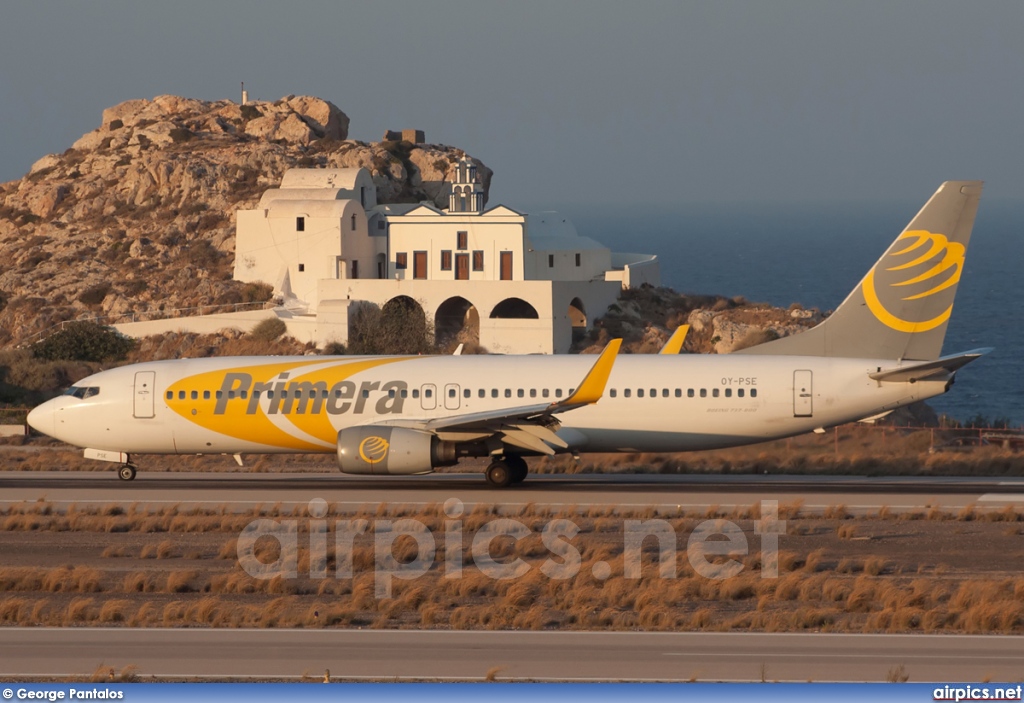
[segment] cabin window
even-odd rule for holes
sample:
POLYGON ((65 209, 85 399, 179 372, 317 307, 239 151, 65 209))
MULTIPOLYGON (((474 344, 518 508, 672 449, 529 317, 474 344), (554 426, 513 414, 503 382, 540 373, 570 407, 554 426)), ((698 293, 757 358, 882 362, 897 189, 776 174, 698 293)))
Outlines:
POLYGON ((448 396, 449 398, 453 398, 457 397, 457 392, 455 388, 449 388, 448 391, 448 396))
POLYGON ((617 392, 615 388, 609 390, 609 396, 613 398, 617 397, 617 392))
POLYGON ((745 390, 741 388, 737 390, 737 396, 741 398, 745 396, 745 390))
POLYGON ((467 388, 468 389, 465 389, 463 393, 463 397, 467 399, 471 398, 471 390, 467 388))
POLYGON ((403 388, 400 392, 400 397, 405 400, 408 396, 408 390, 403 388))
POLYGON ((645 397, 645 393, 644 389, 640 388, 638 389, 637 390, 637 398, 641 398, 645 397))
POLYGON ((700 397, 703 398, 707 397, 707 390, 703 388, 701 389, 700 390, 700 397))
POLYGON ((211 392, 208 390, 204 390, 203 393, 203 400, 207 400, 211 399, 211 392))
POLYGON ((183 391, 179 391, 178 396, 179 400, 185 400, 186 398, 186 392, 182 390, 183 391))
POLYGON ((494 388, 492 389, 491 390, 491 397, 493 398, 497 398, 499 397, 499 393, 498 389, 494 388))
POLYGON ((756 388, 752 388, 750 391, 750 397, 752 398, 756 398, 758 394, 756 388))
POLYGON ((695 394, 694 389, 691 388, 687 390, 687 397, 692 398, 696 395, 695 394))
POLYGON ((726 388, 725 391, 725 397, 730 398, 728 397, 732 397, 732 389, 730 388, 726 388))
POLYGON ((478 398, 485 398, 486 396, 486 390, 482 388, 478 390, 478 398))
POLYGON ((512 396, 511 389, 505 389, 504 394, 505 398, 511 398, 512 396))
POLYGON ((652 398, 656 398, 657 396, 657 389, 650 389, 650 397, 652 398))
POLYGON ((545 398, 549 398, 550 393, 548 389, 544 388, 546 389, 542 389, 542 397, 545 398))
POLYGON ((388 393, 388 397, 392 399, 396 397, 396 393, 395 389, 389 389, 388 393))
POLYGON ((712 396, 716 398, 720 396, 719 390, 720 389, 716 388, 712 390, 712 396))
POLYGON ((412 397, 417 400, 420 396, 420 392, 417 388, 412 391, 412 397))
POLYGON ((662 397, 666 397, 665 398, 669 397, 669 388, 668 390, 667 388, 662 390, 662 397))
MULTIPOLYGON (((428 399, 433 397, 433 393, 432 389, 428 388, 424 390, 424 398, 428 398, 428 399)), ((367 394, 363 397, 368 397, 368 390, 363 392, 367 394)))
POLYGON ((678 398, 682 397, 682 390, 676 387, 675 392, 675 397, 678 398))
POLYGON ((555 389, 555 397, 557 398, 561 398, 562 396, 562 389, 558 388, 560 389, 555 389))
POLYGON ((517 396, 518 398, 522 398, 525 396, 524 389, 518 389, 517 392, 517 396))
POLYGON ((530 389, 530 390, 529 394, 531 398, 535 398, 537 397, 537 393, 536 389, 530 389))
POLYGON ((166 399, 169 400, 173 400, 174 395, 173 391, 167 391, 166 394, 166 399))
POLYGON ((630 398, 631 396, 631 389, 628 388, 624 389, 623 394, 625 398, 630 398))

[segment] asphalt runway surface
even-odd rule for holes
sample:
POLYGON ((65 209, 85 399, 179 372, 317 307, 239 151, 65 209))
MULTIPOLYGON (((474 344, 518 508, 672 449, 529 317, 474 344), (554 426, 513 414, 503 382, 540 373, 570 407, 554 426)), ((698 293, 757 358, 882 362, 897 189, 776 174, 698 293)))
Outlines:
POLYGON ((481 680, 495 668, 497 680, 624 681, 883 681, 901 665, 911 681, 1019 681, 1024 671, 1024 638, 1011 636, 871 635, 803 634, 411 631, 407 630, 256 630, 81 628, 0 628, 0 677, 90 675, 99 667, 137 666, 140 677, 255 678, 297 678, 306 675, 319 680, 328 669, 333 679, 382 680, 481 680))
POLYGON ((438 504, 455 497, 467 506, 499 504, 511 508, 528 505, 544 508, 591 507, 634 509, 653 507, 663 511, 745 508, 766 499, 785 504, 801 502, 803 510, 811 512, 842 504, 853 514, 875 512, 884 505, 894 512, 932 508, 959 509, 972 504, 981 509, 1000 509, 1007 505, 1024 505, 1024 479, 969 477, 871 477, 849 476, 593 474, 557 475, 532 475, 521 485, 499 490, 488 486, 481 474, 457 473, 407 477, 363 477, 329 473, 322 474, 175 473, 140 472, 134 481, 121 481, 111 472, 0 472, 0 505, 36 501, 81 505, 119 503, 194 506, 225 506, 241 510, 257 505, 279 504, 290 507, 321 498, 342 512, 377 506, 382 503, 416 506, 438 504))

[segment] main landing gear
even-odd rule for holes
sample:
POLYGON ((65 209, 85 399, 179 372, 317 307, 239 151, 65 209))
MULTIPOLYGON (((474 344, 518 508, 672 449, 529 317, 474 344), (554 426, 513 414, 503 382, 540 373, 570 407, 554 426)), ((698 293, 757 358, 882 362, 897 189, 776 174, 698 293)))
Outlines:
POLYGON ((130 463, 124 463, 118 470, 118 475, 121 480, 130 481, 135 478, 137 471, 136 466, 130 463))
POLYGON ((488 483, 492 486, 502 488, 523 482, 528 474, 528 468, 524 459, 517 455, 507 455, 496 459, 486 469, 485 476, 488 483))

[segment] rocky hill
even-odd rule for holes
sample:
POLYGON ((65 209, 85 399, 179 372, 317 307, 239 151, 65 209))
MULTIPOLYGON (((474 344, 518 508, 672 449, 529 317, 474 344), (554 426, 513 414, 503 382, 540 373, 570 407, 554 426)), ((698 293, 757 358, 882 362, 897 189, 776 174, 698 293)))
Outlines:
MULTIPOLYGON (((349 118, 332 103, 313 97, 290 96, 274 102, 236 103, 161 96, 151 100, 132 100, 104 110, 100 126, 82 137, 63 153, 44 156, 23 179, 0 185, 0 347, 31 340, 61 321, 88 316, 112 316, 264 300, 268 290, 232 281, 235 209, 254 206, 265 189, 277 186, 285 170, 293 166, 366 167, 372 172, 380 203, 432 201, 447 206, 446 182, 464 152, 454 147, 393 141, 369 143, 348 140, 349 118)), ((487 190, 492 171, 475 159, 487 190)))

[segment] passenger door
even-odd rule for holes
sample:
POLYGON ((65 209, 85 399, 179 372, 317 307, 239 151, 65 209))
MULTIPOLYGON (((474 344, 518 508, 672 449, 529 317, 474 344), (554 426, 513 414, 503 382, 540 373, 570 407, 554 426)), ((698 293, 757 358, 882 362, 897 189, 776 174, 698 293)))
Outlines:
POLYGON ((155 415, 155 372, 149 371, 143 371, 135 373, 134 394, 134 417, 144 419, 153 418, 155 415))

